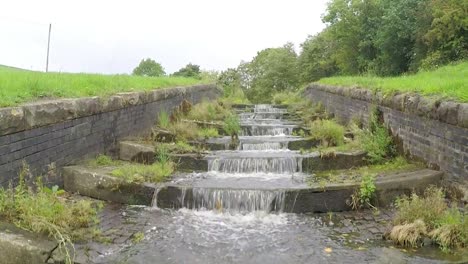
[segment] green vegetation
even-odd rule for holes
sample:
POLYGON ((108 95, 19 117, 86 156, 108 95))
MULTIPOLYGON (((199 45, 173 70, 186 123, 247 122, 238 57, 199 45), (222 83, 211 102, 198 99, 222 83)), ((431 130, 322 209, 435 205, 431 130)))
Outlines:
POLYGON ((382 164, 377 164, 360 167, 346 170, 338 170, 322 171, 315 174, 317 178, 330 178, 337 175, 345 176, 347 179, 358 180, 363 175, 369 175, 377 177, 377 176, 395 173, 405 171, 413 171, 419 169, 424 168, 424 164, 420 163, 412 162, 408 162, 404 157, 399 156, 391 160, 389 160, 382 164))
POLYGON ((158 147, 156 150, 156 155, 157 161, 151 165, 135 164, 131 164, 123 166, 113 170, 111 173, 112 176, 120 178, 130 183, 137 183, 148 182, 157 183, 165 181, 175 170, 175 164, 170 159, 169 154, 169 150, 163 145, 158 145, 158 147))
POLYGON ((134 234, 133 234, 132 238, 132 242, 135 244, 140 243, 145 237, 143 232, 138 232, 134 234))
POLYGON ((351 205, 353 209, 357 209, 366 206, 370 207, 374 209, 375 209, 371 202, 374 196, 376 190, 375 181, 375 176, 370 174, 364 174, 362 177, 359 189, 358 188, 352 196, 351 194, 351 205))
POLYGON ((112 171, 111 175, 115 177, 120 178, 130 183, 137 183, 148 182, 157 183, 165 181, 173 172, 175 168, 175 164, 172 162, 163 163, 159 162, 150 165, 136 164, 126 165, 118 168, 112 171))
POLYGON ((403 197, 396 200, 397 213, 393 221, 394 226, 389 236, 392 240, 401 245, 415 247, 420 246, 425 236, 432 238, 444 251, 454 247, 468 247, 468 224, 466 212, 460 210, 455 207, 449 208, 446 202, 443 189, 435 187, 429 187, 421 197, 414 193, 409 197, 403 197))
POLYGON ((199 153, 203 151, 203 150, 195 146, 193 146, 183 141, 178 141, 175 143, 157 143, 156 146, 156 150, 163 148, 169 153, 174 154, 196 153, 199 153))
POLYGON ((369 162, 375 164, 384 162, 385 160, 394 156, 396 152, 391 135, 387 128, 383 126, 379 120, 380 112, 376 107, 373 107, 370 114, 368 128, 364 130, 357 132, 357 136, 362 144, 363 149, 367 152, 367 158, 369 162))
POLYGON ((204 81, 191 78, 177 77, 146 77, 140 76, 118 75, 59 73, 48 73, 20 70, 8 67, 0 67, 0 107, 13 106, 23 103, 43 98, 71 98, 91 96, 108 96, 119 92, 138 91, 146 91, 173 86, 188 85, 193 85, 204 81))
POLYGON ((198 65, 194 65, 196 64, 189 63, 184 67, 173 73, 172 76, 183 77, 200 79, 200 73, 201 75, 200 66, 198 65))
POLYGON ((162 128, 163 128, 167 129, 169 127, 170 123, 170 119, 168 113, 165 111, 161 111, 158 115, 158 125, 162 128))
POLYGON ((468 34, 466 34, 468 11, 465 0, 401 0, 389 1, 371 0, 367 1, 355 0, 330 0, 322 19, 326 26, 322 31, 307 38, 301 45, 301 52, 297 55, 292 44, 288 43, 281 47, 274 47, 261 50, 250 62, 243 62, 234 69, 228 69, 220 74, 220 80, 224 87, 239 87, 250 101, 259 103, 287 101, 287 93, 294 93, 306 84, 320 80, 321 83, 349 86, 360 86, 392 92, 396 90, 405 91, 414 91, 429 95, 435 94, 456 99, 464 102, 468 101, 467 82, 468 34), (433 72, 425 72, 453 62, 462 62, 460 66, 452 66, 433 72), (417 75, 402 76, 398 78, 379 78, 370 76, 394 76, 419 72, 417 75), (338 77, 322 80, 322 78, 334 76, 360 76, 364 77, 338 77), (282 93, 274 98, 274 93, 282 93))
POLYGON ((217 77, 217 84, 223 88, 223 98, 221 98, 221 102, 225 103, 240 104, 246 104, 250 102, 245 95, 244 90, 243 92, 242 85, 241 76, 238 70, 230 68, 220 73, 217 77))
POLYGON ((219 137, 219 134, 218 129, 214 128, 201 128, 198 132, 198 136, 199 138, 203 138, 207 139, 210 138, 219 137))
POLYGON ((95 159, 92 159, 87 161, 87 165, 91 167, 108 166, 117 166, 121 164, 121 162, 117 160, 114 160, 109 156, 103 154, 99 154, 95 159))
POLYGON ((229 115, 225 118, 223 128, 226 134, 231 136, 232 140, 233 139, 237 138, 239 133, 240 133, 241 128, 239 119, 237 115, 233 114, 232 114, 230 115, 229 115))
POLYGON ((58 241, 60 249, 66 256, 67 263, 72 263, 73 256, 68 247, 73 247, 72 241, 90 239, 94 237, 100 233, 95 227, 98 222, 97 212, 101 208, 102 204, 92 202, 88 200, 73 201, 66 198, 68 194, 61 190, 56 186, 49 188, 43 185, 40 176, 32 183, 28 183, 25 179, 33 179, 28 166, 24 165, 20 175, 20 180, 16 187, 11 186, 6 189, 0 188, 0 218, 14 224, 20 228, 33 232, 49 235, 58 241))
POLYGON ((157 77, 165 75, 165 73, 164 69, 160 64, 153 60, 149 58, 142 60, 137 67, 133 70, 133 74, 136 75, 140 76, 157 77))
POLYGON ((231 114, 231 110, 230 106, 217 101, 212 102, 204 101, 200 103, 193 106, 186 116, 188 119, 204 121, 220 121, 224 120, 227 116, 231 114))
POLYGON ((339 77, 334 77, 321 79, 319 83, 342 86, 349 86, 347 87, 357 86, 370 89, 377 91, 381 91, 386 94, 391 94, 397 92, 416 92, 425 95, 436 95, 439 97, 454 99, 461 102, 468 102, 468 62, 464 62, 441 67, 433 71, 422 71, 412 75, 407 75, 396 77, 357 76, 339 77))
POLYGON ((345 128, 333 120, 323 120, 319 119, 312 122, 310 127, 311 133, 310 137, 313 139, 320 140, 322 146, 326 147, 344 145, 344 138, 345 128))

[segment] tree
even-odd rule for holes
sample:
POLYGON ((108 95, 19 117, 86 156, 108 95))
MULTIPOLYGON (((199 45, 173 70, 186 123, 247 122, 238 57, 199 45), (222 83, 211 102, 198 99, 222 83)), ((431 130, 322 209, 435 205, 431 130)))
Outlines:
POLYGON ((269 48, 258 52, 256 57, 249 63, 242 65, 242 69, 238 69, 241 75, 241 81, 242 85, 245 89, 246 94, 249 100, 253 102, 269 102, 275 92, 290 91, 297 90, 299 83, 297 61, 297 56, 292 43, 286 43, 283 47, 275 48, 269 48))
POLYGON ((468 58, 468 2, 465 0, 431 0, 431 10, 433 19, 431 23, 431 26, 424 36, 424 40, 428 47, 428 55, 422 62, 422 66, 426 68, 434 67, 445 64, 449 62, 468 58))
POLYGON ((309 83, 315 81, 323 77, 327 77, 335 74, 339 71, 333 56, 335 48, 334 49, 335 41, 331 37, 328 30, 326 28, 325 30, 313 36, 309 36, 304 43, 301 44, 302 50, 298 58, 299 71, 301 83, 309 83))
POLYGON ((160 64, 153 60, 149 58, 145 59, 143 59, 139 64, 133 71, 134 75, 155 77, 165 75, 165 73, 164 69, 160 64))
POLYGON ((179 71, 173 73, 172 75, 175 76, 193 78, 200 78, 200 67, 201 66, 190 63, 184 67, 180 69, 179 70, 179 71))

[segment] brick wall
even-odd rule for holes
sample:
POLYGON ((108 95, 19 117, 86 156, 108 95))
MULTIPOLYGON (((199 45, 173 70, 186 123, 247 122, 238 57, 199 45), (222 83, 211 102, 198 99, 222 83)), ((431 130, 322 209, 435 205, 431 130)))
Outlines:
POLYGON ((369 112, 373 103, 377 105, 383 114, 384 122, 399 140, 404 152, 412 157, 424 160, 427 164, 440 169, 453 181, 467 183, 468 179, 468 128, 463 127, 466 122, 466 104, 449 103, 453 107, 443 111, 439 108, 447 104, 443 102, 437 102, 425 112, 422 107, 411 106, 411 102, 421 101, 423 100, 410 100, 412 96, 395 95, 398 99, 386 98, 387 102, 393 102, 386 105, 378 95, 373 95, 368 92, 361 91, 359 96, 354 96, 340 88, 334 88, 312 85, 305 92, 306 97, 315 102, 322 102, 327 111, 334 114, 340 121, 347 122, 354 117, 359 117, 364 121, 368 120, 369 112), (440 113, 440 121, 428 115, 431 113, 440 113), (456 125, 445 122, 451 120, 461 125, 456 125), (360 99, 352 98, 353 97, 360 97, 360 99))
MULTIPOLYGON (((23 161, 29 164, 33 174, 38 175, 47 171, 47 166, 52 163, 59 167, 102 153, 110 152, 115 148, 118 141, 126 137, 144 135, 149 134, 151 127, 156 123, 158 113, 162 110, 169 112, 185 98, 193 103, 200 102, 203 98, 214 99, 221 94, 215 86, 196 86, 186 88, 166 89, 154 91, 155 96, 147 93, 122 93, 118 99, 113 98, 85 101, 84 105, 75 104, 73 110, 63 114, 63 109, 69 109, 65 107, 58 107, 59 110, 45 110, 41 103, 30 106, 1 109, 0 122, 4 126, 0 128, 0 185, 5 186, 11 181, 16 182, 23 161), (101 107, 91 107, 92 102, 100 101, 101 107), (9 116, 21 112, 20 118, 15 118, 19 115, 9 116), (131 97, 136 100, 125 100, 131 97), (116 100, 121 103, 115 104, 116 100)), ((55 179, 47 179, 51 182, 61 184, 61 180, 58 175, 55 179)), ((59 105, 65 101, 70 104, 70 100, 59 100, 59 105)))

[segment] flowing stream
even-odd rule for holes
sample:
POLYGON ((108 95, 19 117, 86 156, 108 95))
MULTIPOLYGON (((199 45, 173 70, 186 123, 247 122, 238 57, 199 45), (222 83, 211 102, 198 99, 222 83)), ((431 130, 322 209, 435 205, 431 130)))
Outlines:
POLYGON ((126 209, 147 219, 145 239, 137 244, 130 244, 116 253, 110 255, 105 259, 111 263, 270 263, 439 263, 440 261, 419 256, 405 254, 387 245, 373 244, 363 250, 357 250, 333 236, 333 229, 324 224, 322 220, 314 215, 292 214, 284 212, 284 193, 281 188, 293 188, 304 185, 301 155, 295 151, 288 150, 288 142, 296 138, 292 136, 295 125, 283 118, 287 113, 286 109, 276 108, 269 105, 256 105, 252 112, 241 113, 240 117, 243 130, 238 150, 213 151, 208 157, 208 171, 204 173, 192 173, 174 181, 182 186, 189 184, 193 187, 190 199, 184 191, 179 199, 186 207, 181 209, 137 208, 130 207, 126 209))

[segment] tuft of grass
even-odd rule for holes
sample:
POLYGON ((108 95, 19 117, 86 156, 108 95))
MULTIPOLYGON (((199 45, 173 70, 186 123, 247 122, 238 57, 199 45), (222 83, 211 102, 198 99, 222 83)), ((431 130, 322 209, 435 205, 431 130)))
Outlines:
POLYGON ((298 94, 300 93, 294 92, 278 92, 273 96, 272 101, 273 104, 288 104, 286 105, 292 104, 296 104, 301 103, 303 99, 301 95, 298 94))
POLYGON ((168 113, 165 111, 160 111, 158 115, 158 125, 162 128, 167 129, 170 125, 170 119, 168 113))
POLYGON ((325 147, 334 146, 339 146, 344 144, 344 140, 345 128, 333 120, 323 120, 320 119, 313 121, 310 128, 311 138, 321 141, 321 145, 325 147))
POLYGON ((120 178, 130 183, 139 183, 148 182, 157 183, 165 181, 169 176, 173 173, 175 166, 173 162, 161 163, 162 162, 157 162, 150 165, 136 164, 126 165, 116 169, 111 172, 111 175, 115 177, 120 178))
POLYGON ((175 134, 178 141, 182 141, 193 140, 198 138, 198 134, 199 128, 197 124, 191 122, 177 121, 178 122, 171 123, 169 127, 168 126, 168 130, 175 134))
POLYGON ((33 186, 28 186, 25 178, 30 174, 29 167, 25 164, 20 174, 20 179, 18 185, 14 188, 10 183, 10 187, 6 189, 0 188, 0 218, 12 223, 18 227, 32 232, 45 234, 50 236, 57 240, 59 244, 59 250, 66 255, 66 263, 72 263, 74 257, 69 247, 73 247, 73 241, 93 238, 97 232, 96 225, 98 222, 98 212, 102 207, 102 203, 97 203, 87 200, 73 201, 66 199, 66 193, 55 186, 51 188, 46 187, 42 183, 41 177, 37 177, 33 186))
POLYGON ((435 187, 430 187, 425 191, 423 196, 420 196, 414 193, 409 197, 401 197, 396 200, 397 213, 394 219, 394 224, 402 224, 411 223, 419 219, 425 223, 429 229, 434 229, 439 218, 444 213, 447 208, 447 203, 446 205, 443 189, 435 187))
POLYGON ((331 85, 335 85, 349 87, 353 87, 357 86, 370 89, 376 91, 381 91, 385 94, 392 94, 396 92, 415 92, 429 96, 433 95, 444 98, 453 99, 462 102, 468 102, 468 60, 460 63, 444 66, 432 71, 421 71, 413 75, 406 75, 395 77, 356 76, 344 76, 319 79, 318 83, 331 85))
POLYGON ((335 170, 316 172, 316 177, 326 177, 330 175, 345 175, 350 178, 354 178, 359 177, 366 174, 375 176, 393 173, 405 171, 411 171, 419 169, 424 168, 424 164, 415 162, 409 162, 403 157, 399 156, 395 158, 390 160, 389 160, 382 164, 376 164, 345 170, 335 170))
POLYGON ((109 156, 103 154, 99 154, 95 159, 88 160, 87 165, 92 167, 107 166, 117 166, 121 164, 121 162, 117 160, 114 160, 109 156))
POLYGON ((219 121, 224 120, 225 117, 231 114, 231 108, 226 104, 216 101, 212 102, 204 101, 200 103, 193 106, 191 110, 187 115, 187 118, 194 120, 207 121, 219 121))
POLYGON ((423 220, 418 219, 412 223, 394 226, 391 231, 389 235, 390 239, 394 241, 395 243, 403 246, 414 247, 419 247, 421 244, 424 237, 427 233, 427 229, 426 225, 423 220))
POLYGON ((219 137, 219 134, 218 129, 214 128, 202 128, 198 131, 198 135, 200 138, 204 138, 206 139, 210 138, 219 137))
POLYGON ((132 242, 135 244, 140 243, 145 237, 143 232, 138 232, 134 234, 133 234, 132 238, 132 242))
POLYGON ((440 246, 442 250, 447 251, 454 247, 465 248, 468 246, 468 223, 466 216, 466 212, 455 207, 448 207, 446 202, 444 193, 442 188, 432 186, 427 189, 422 197, 414 193, 409 197, 403 197, 396 200, 397 213, 393 221, 394 225, 390 238, 397 243, 407 246, 415 247, 421 236, 429 236, 440 246), (419 229, 418 238, 415 238, 416 234, 409 234, 403 227, 418 225, 418 223, 424 223, 425 229, 419 229))
POLYGON ((465 214, 461 213, 457 208, 451 208, 445 211, 441 218, 437 221, 436 226, 437 228, 433 230, 428 235, 433 239, 440 245, 442 249, 446 251, 450 248, 454 247, 458 247, 463 248, 468 246, 468 221, 465 214))
POLYGON ((146 91, 168 87, 193 85, 200 83, 206 83, 206 81, 191 78, 179 77, 154 77, 132 76, 123 74, 117 75, 90 74, 78 73, 64 73, 50 72, 48 73, 15 69, 8 67, 2 67, 0 70, 0 107, 13 106, 43 98, 72 98, 92 96, 108 96, 119 92, 140 91, 146 91))

